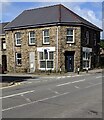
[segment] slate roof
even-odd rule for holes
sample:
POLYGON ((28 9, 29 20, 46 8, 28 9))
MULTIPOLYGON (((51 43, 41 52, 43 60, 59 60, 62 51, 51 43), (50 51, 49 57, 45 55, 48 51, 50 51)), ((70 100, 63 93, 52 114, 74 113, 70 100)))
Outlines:
POLYGON ((73 12, 64 6, 60 4, 59 4, 57 5, 56 5, 45 7, 33 9, 27 10, 24 11, 11 22, 4 28, 7 30, 16 29, 20 28, 37 27, 41 26, 54 25, 58 24, 71 25, 82 25, 90 27, 99 31, 100 31, 102 30, 93 24, 84 19, 73 12))
POLYGON ((4 27, 10 22, 3 22, 5 23, 0 23, 0 35, 5 34, 4 27))

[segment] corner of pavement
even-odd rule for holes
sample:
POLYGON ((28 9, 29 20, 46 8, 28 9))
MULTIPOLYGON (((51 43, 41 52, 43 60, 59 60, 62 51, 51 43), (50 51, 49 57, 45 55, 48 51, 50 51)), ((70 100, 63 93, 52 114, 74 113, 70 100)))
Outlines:
POLYGON ((1 77, 0 81, 1 80, 0 84, 0 88, 4 88, 10 86, 15 86, 21 84, 21 82, 28 81, 29 81, 29 79, 45 78, 52 78, 61 77, 59 78, 63 77, 67 77, 70 76, 68 77, 76 76, 87 75, 91 74, 102 73, 103 71, 103 69, 95 69, 91 70, 87 71, 89 72, 83 71, 85 72, 79 72, 79 74, 77 73, 72 73, 74 72, 70 73, 52 73, 48 74, 50 73, 46 74, 48 73, 42 74, 44 73, 40 74, 32 74, 20 73, 22 74, 16 73, 15 74, 13 73, 1 74, 0 77, 1 77))

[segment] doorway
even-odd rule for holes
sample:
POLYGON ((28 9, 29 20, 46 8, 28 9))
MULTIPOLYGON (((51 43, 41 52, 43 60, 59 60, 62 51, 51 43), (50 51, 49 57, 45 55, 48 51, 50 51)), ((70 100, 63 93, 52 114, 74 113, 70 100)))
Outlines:
POLYGON ((65 54, 65 68, 67 72, 73 72, 74 70, 74 53, 76 52, 72 51, 66 51, 65 54))
POLYGON ((2 70, 3 72, 7 71, 7 59, 6 55, 2 55, 2 70))

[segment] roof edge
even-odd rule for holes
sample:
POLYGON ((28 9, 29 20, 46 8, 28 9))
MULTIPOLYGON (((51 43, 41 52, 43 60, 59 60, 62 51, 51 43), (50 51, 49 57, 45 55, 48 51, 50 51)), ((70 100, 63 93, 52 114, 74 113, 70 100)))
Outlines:
POLYGON ((57 22, 53 23, 48 23, 44 24, 30 25, 24 26, 12 27, 5 29, 7 28, 3 28, 6 30, 4 31, 10 31, 18 29, 32 28, 36 27, 34 28, 40 27, 53 26, 58 26, 65 25, 69 25, 72 26, 70 25, 75 26, 81 26, 90 27, 88 28, 93 29, 97 31, 104 31, 102 29, 98 28, 93 28, 89 26, 86 24, 81 23, 77 22, 79 23, 69 22, 62 22, 64 23, 60 22, 57 22))

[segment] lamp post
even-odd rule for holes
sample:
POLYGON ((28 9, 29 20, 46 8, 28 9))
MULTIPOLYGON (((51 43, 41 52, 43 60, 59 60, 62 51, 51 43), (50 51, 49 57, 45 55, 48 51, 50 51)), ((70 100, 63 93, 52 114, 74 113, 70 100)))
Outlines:
POLYGON ((47 49, 44 49, 45 61, 45 73, 46 71, 46 56, 48 53, 47 54, 47 49))

